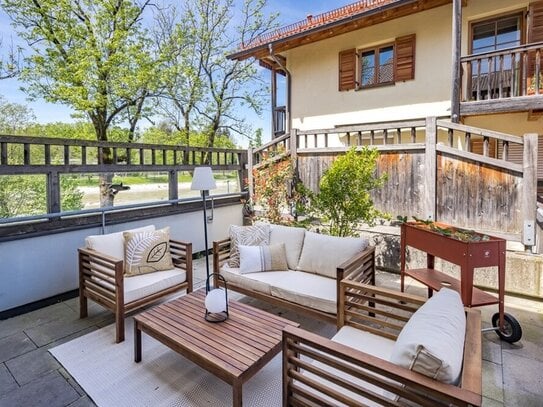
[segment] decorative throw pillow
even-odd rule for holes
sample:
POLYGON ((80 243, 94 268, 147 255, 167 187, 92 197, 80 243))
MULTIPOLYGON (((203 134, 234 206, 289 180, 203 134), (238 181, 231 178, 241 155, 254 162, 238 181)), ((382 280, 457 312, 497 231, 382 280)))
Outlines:
POLYGON ((244 274, 265 271, 284 271, 288 269, 285 247, 284 243, 280 244, 265 246, 248 246, 240 245, 238 246, 240 255, 240 273, 244 274))
POLYGON ((174 267, 170 253, 169 242, 169 227, 155 231, 133 232, 124 232, 124 271, 125 275, 135 275, 173 269, 174 267))
POLYGON ((459 381, 462 367, 466 322, 464 308, 459 294, 454 290, 442 288, 413 314, 400 333, 394 345, 390 361, 396 364, 430 377, 442 382, 456 385, 459 381))
POLYGON ((260 225, 246 226, 240 226, 232 225, 229 232, 231 241, 230 252, 229 266, 237 269, 240 265, 239 260, 239 252, 238 245, 256 246, 269 244, 270 228, 269 224, 258 224, 260 225))

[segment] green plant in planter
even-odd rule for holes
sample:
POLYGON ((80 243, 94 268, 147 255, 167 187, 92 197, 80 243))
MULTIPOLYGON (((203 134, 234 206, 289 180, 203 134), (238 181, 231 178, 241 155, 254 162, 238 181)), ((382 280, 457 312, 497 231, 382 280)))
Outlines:
POLYGON ((357 227, 359 223, 374 224, 377 218, 388 218, 390 216, 374 208, 370 192, 383 186, 387 179, 386 174, 376 177, 376 166, 379 153, 376 149, 365 147, 358 152, 354 146, 344 155, 337 158, 323 176, 320 182, 320 193, 312 195, 310 207, 312 211, 325 225, 326 232, 335 236, 358 236, 357 227))

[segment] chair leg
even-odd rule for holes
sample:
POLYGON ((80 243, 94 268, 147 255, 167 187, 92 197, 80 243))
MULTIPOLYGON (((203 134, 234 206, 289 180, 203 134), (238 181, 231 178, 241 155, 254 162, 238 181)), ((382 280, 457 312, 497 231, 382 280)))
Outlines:
POLYGON ((120 313, 121 312, 116 312, 115 317, 116 315, 116 343, 124 342, 125 338, 124 317, 124 312, 120 313))
POLYGON ((83 293, 83 291, 80 287, 79 294, 79 302, 80 318, 86 318, 88 315, 88 302, 87 298, 83 293))

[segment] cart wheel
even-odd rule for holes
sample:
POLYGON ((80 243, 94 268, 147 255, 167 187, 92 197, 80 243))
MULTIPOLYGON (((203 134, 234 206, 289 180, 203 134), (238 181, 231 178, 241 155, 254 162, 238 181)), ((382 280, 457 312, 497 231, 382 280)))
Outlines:
MULTIPOLYGON (((513 343, 519 341, 522 336, 522 329, 517 319, 508 313, 504 313, 504 330, 496 330, 497 335, 503 340, 509 343, 513 343)), ((492 323, 493 327, 499 327, 499 313, 495 313, 492 317, 492 323)))

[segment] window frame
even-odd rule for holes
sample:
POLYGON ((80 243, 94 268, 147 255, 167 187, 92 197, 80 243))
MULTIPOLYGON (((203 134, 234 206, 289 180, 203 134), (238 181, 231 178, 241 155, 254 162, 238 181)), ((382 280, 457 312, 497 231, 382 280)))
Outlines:
POLYGON ((366 48, 356 50, 357 57, 357 61, 359 69, 357 71, 357 85, 356 90, 369 89, 379 87, 395 85, 396 81, 396 68, 395 70, 397 54, 395 41, 393 41, 366 48), (380 54, 382 49, 391 47, 393 54, 391 65, 392 67, 392 81, 378 82, 379 69, 382 65, 378 64, 380 54), (374 52, 375 66, 374 64, 373 73, 374 83, 367 85, 363 85, 362 78, 362 55, 368 52, 374 52))

